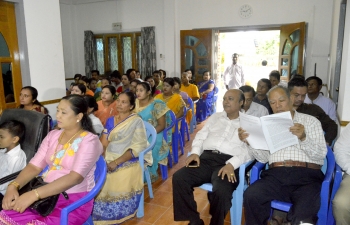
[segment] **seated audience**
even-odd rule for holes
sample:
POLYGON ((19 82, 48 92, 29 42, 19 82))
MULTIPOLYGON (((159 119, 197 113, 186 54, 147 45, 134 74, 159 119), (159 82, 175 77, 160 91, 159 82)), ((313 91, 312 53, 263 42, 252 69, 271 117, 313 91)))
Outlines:
POLYGON ((74 80, 77 85, 82 76, 81 74, 75 74, 74 76, 74 80))
POLYGON ((279 85, 280 81, 280 78, 281 76, 278 70, 272 70, 269 75, 269 79, 271 83, 272 88, 273 87, 279 85))
POLYGON ((130 89, 130 83, 131 79, 129 75, 125 74, 123 74, 122 77, 121 83, 122 81, 123 86, 121 86, 117 89, 117 93, 119 94, 123 92, 129 91, 130 89))
POLYGON ((101 191, 95 200, 93 212, 94 225, 103 224, 119 224, 131 218, 136 214, 143 188, 142 171, 138 159, 139 153, 147 147, 147 142, 145 126, 142 120, 138 115, 133 113, 135 105, 135 96, 130 92, 125 92, 120 94, 117 100, 117 105, 118 115, 109 118, 106 125, 101 141, 105 150, 105 157, 107 164, 108 172, 106 181, 101 191))
POLYGON ((257 93, 255 97, 253 98, 253 102, 255 102, 266 107, 268 110, 269 114, 273 114, 273 112, 268 100, 266 93, 271 89, 271 84, 270 80, 263 78, 258 81, 257 89, 257 93))
MULTIPOLYGON (((25 132, 25 128, 24 124, 18 121, 14 120, 10 120, 0 124, 0 178, 2 178, 18 171, 22 170, 26 165, 26 156, 25 152, 21 148, 20 142, 21 143, 24 137, 25 132)), ((0 202, 2 202, 4 196, 7 188, 10 182, 5 183, 0 185, 0 202)), ((2 206, 0 204, 0 210, 2 210, 2 206)))
POLYGON ((104 86, 101 93, 101 100, 97 102, 98 106, 98 110, 94 112, 94 115, 100 119, 100 120, 104 127, 106 123, 106 122, 109 117, 117 115, 116 105, 116 101, 114 100, 114 96, 116 92, 114 86, 108 85, 106 86, 104 86))
POLYGON ((102 78, 101 79, 101 88, 96 88, 98 89, 97 93, 94 94, 94 97, 96 100, 97 101, 101 100, 101 94, 102 88, 108 85, 111 85, 111 80, 108 78, 104 77, 102 78))
POLYGON ((246 114, 258 117, 263 117, 261 116, 269 115, 267 108, 257 103, 253 102, 253 98, 255 95, 255 91, 253 87, 246 85, 239 87, 239 89, 244 93, 245 99, 245 103, 244 101, 243 109, 246 114))
POLYGON ((157 70, 160 72, 161 76, 160 80, 161 78, 161 82, 162 80, 163 82, 166 77, 166 71, 161 69, 157 70))
POLYGON ((136 92, 137 98, 135 104, 135 111, 144 121, 148 122, 154 126, 156 130, 157 134, 156 143, 152 151, 153 164, 147 168, 151 176, 151 181, 154 182, 158 179, 158 175, 157 171, 158 167, 158 163, 166 166, 168 162, 167 157, 169 153, 169 147, 165 141, 163 137, 163 130, 170 124, 169 117, 167 122, 167 119, 166 113, 170 110, 169 109, 164 102, 158 99, 153 99, 152 90, 150 84, 146 82, 142 82, 137 85, 136 92))
POLYGON ((163 81, 161 79, 161 75, 160 71, 156 70, 157 71, 154 71, 152 75, 153 75, 153 81, 154 79, 156 89, 162 92, 163 88, 163 81))
POLYGON ((181 86, 180 90, 187 93, 190 98, 194 101, 197 101, 200 97, 197 86, 193 84, 190 84, 189 81, 188 73, 184 72, 183 72, 181 76, 182 85, 181 86))
POLYGON ((100 91, 101 91, 101 88, 97 87, 97 80, 95 78, 91 78, 91 80, 90 78, 88 82, 89 84, 89 89, 95 94, 100 91))
POLYGON ((48 110, 37 100, 38 94, 38 93, 37 89, 31 86, 26 86, 24 87, 23 87, 20 93, 20 104, 19 108, 22 108, 26 110, 30 110, 39 112, 44 114, 48 114, 48 110))
POLYGON ((128 69, 126 72, 126 74, 131 78, 129 79, 130 81, 135 79, 136 77, 136 70, 131 68, 132 69, 128 69))
POLYGON ((153 97, 161 93, 161 90, 156 89, 155 82, 153 78, 153 76, 146 76, 145 78, 145 82, 147 82, 151 85, 152 89, 152 91, 153 97))
POLYGON ((199 92, 200 96, 200 98, 196 104, 196 118, 198 123, 202 122, 207 119, 207 117, 211 115, 211 113, 214 97, 214 89, 215 85, 214 81, 210 78, 210 73, 209 71, 205 71, 204 73, 203 71, 203 81, 199 82, 198 85, 199 92))
MULTIPOLYGON (((109 76, 110 77, 111 85, 113 85, 117 90, 121 85, 122 87, 121 78, 122 80, 120 72, 118 70, 114 70, 109 76)), ((103 87, 102 84, 101 87, 103 87)))
POLYGON ((136 86, 140 83, 142 82, 137 79, 135 79, 131 81, 130 84, 130 90, 136 97, 136 86))
POLYGON ((135 78, 135 79, 141 81, 139 82, 143 82, 143 81, 141 77, 140 71, 136 70, 135 73, 136 73, 135 78))
POLYGON ((182 98, 179 94, 173 93, 173 89, 175 84, 175 82, 173 78, 165 78, 164 82, 163 83, 163 93, 159 94, 156 97, 155 95, 155 99, 159 99, 166 103, 166 104, 174 113, 176 117, 177 118, 178 118, 182 117, 184 112, 183 107, 185 107, 185 104, 182 98))
MULTIPOLYGON (((320 193, 324 175, 321 170, 327 150, 323 132, 320 122, 312 116, 297 112, 293 108, 292 101, 288 89, 280 86, 276 86, 269 91, 267 95, 274 113, 290 112, 295 126, 290 127, 290 132, 299 138, 299 143, 282 149, 271 154, 269 150, 254 149, 247 145, 251 154, 260 162, 265 163, 269 163, 269 168, 261 173, 261 179, 250 185, 244 193, 244 200, 245 218, 247 224, 266 224, 271 212, 271 200, 277 200, 293 203, 286 219, 287 224, 300 224, 300 222, 316 224, 317 220, 317 215, 320 205, 320 193)), ((245 141, 249 134, 240 128, 239 133, 240 140, 245 141)))
POLYGON ((197 134, 192 144, 191 155, 186 159, 185 166, 179 170, 173 175, 172 184, 173 188, 174 218, 175 221, 190 221, 190 225, 204 225, 204 221, 200 219, 193 193, 193 188, 201 185, 205 183, 212 183, 213 187, 213 192, 208 192, 208 197, 210 205, 209 211, 212 216, 210 224, 223 225, 225 217, 231 206, 232 193, 237 188, 239 181, 239 166, 252 159, 248 152, 248 148, 238 137, 238 128, 240 127, 239 116, 239 112, 244 102, 244 95, 240 90, 234 89, 225 93, 223 102, 224 112, 215 113, 210 117, 205 125, 197 134), (196 163, 196 168, 191 168, 192 163, 196 163))
POLYGON ((350 213, 349 215, 350 207, 350 203, 349 199, 350 191, 350 163, 349 165, 350 159, 350 125, 349 123, 341 133, 334 146, 334 150, 335 158, 337 163, 341 168, 344 172, 343 179, 337 192, 332 202, 333 206, 333 214, 337 224, 341 225, 345 225, 350 224, 350 213))
POLYGON ((84 84, 80 83, 76 84, 73 84, 73 85, 72 89, 71 94, 81 95, 85 95, 86 91, 86 86, 84 84))
POLYGON ((101 88, 100 72, 97 70, 92 70, 91 73, 91 79, 95 79, 97 82, 96 86, 97 88, 101 88))
POLYGON ((87 113, 92 123, 92 126, 95 133, 96 134, 99 136, 101 135, 103 130, 104 130, 104 127, 101 122, 99 118, 96 117, 93 113, 98 110, 98 105, 95 100, 94 97, 87 95, 85 95, 84 98, 87 104, 88 108, 87 113))
POLYGON ((183 91, 179 90, 181 89, 181 82, 180 78, 177 77, 173 77, 175 83, 173 91, 174 91, 174 93, 180 94, 182 98, 186 104, 189 102, 187 101, 189 97, 187 93, 183 91))
POLYGON ((189 83, 196 85, 197 85, 195 79, 193 79, 193 74, 191 70, 192 69, 187 69, 183 72, 187 72, 189 76, 188 75, 189 83))
POLYGON ((338 127, 334 120, 331 119, 318 105, 312 104, 308 104, 304 103, 305 98, 307 93, 308 84, 304 79, 300 78, 292 78, 288 83, 288 88, 290 92, 291 98, 293 104, 293 108, 298 112, 306 114, 313 116, 318 119, 321 123, 322 128, 325 133, 325 138, 327 145, 331 145, 334 139, 337 137, 338 127))
POLYGON ((94 92, 89 89, 90 80, 85 76, 83 76, 79 81, 79 83, 84 85, 86 88, 85 94, 87 95, 94 96, 94 92))
MULTIPOLYGON (((97 136, 93 134, 91 123, 86 114, 87 110, 87 105, 82 96, 74 95, 63 97, 58 106, 56 116, 60 130, 53 130, 44 139, 38 151, 28 164, 21 172, 16 179, 9 184, 2 202, 2 206, 4 210, 0 212, 0 221, 5 224, 60 224, 61 212, 63 208, 75 202, 85 196, 95 186, 94 175, 97 161, 103 151, 102 146, 97 136), (28 208, 33 203, 39 199, 58 194, 65 191, 70 198, 66 199, 60 194, 58 201, 52 213, 45 217, 42 216, 28 208), (25 193, 19 196, 18 190, 25 185, 42 171, 47 165, 49 169, 43 176, 44 180, 47 184, 36 189, 25 193)), ((93 199, 69 214, 69 220, 70 224, 83 224, 91 214, 93 206, 93 199)))
POLYGON ((336 106, 334 102, 330 99, 326 97, 325 97, 319 92, 322 88, 322 80, 318 77, 313 76, 308 78, 307 77, 306 81, 308 84, 308 90, 307 95, 305 99, 305 103, 311 104, 315 104, 321 107, 328 116, 335 121, 337 121, 336 110, 336 106))

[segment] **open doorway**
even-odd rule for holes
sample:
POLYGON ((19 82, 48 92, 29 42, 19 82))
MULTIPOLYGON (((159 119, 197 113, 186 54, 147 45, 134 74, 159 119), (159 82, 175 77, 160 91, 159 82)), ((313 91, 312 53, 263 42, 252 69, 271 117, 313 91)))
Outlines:
POLYGON ((280 30, 268 30, 266 31, 248 31, 226 32, 219 34, 219 42, 220 48, 218 56, 218 71, 221 76, 216 80, 220 91, 217 103, 217 111, 222 111, 222 99, 226 89, 223 80, 223 75, 227 67, 232 64, 232 53, 239 53, 238 65, 239 63, 243 68, 246 84, 251 86, 256 89, 258 81, 262 78, 269 78, 269 73, 273 70, 278 70, 280 41, 280 30))

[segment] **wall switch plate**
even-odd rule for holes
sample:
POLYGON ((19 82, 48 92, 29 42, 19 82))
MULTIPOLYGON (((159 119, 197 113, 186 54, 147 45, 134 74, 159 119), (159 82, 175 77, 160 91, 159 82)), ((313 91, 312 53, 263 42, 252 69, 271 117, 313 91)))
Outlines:
POLYGON ((116 22, 118 23, 112 23, 112 29, 115 30, 122 30, 122 23, 120 22, 116 22))

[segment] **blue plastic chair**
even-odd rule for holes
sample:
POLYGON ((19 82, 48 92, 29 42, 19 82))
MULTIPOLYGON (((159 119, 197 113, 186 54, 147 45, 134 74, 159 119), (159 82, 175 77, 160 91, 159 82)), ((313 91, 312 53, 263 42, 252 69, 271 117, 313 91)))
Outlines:
MULTIPOLYGON (((241 165, 239 169, 239 183, 235 191, 233 192, 232 197, 231 203, 232 205, 230 209, 230 213, 231 223, 233 225, 240 225, 241 223, 242 217, 243 197, 243 193, 246 188, 247 188, 247 184, 245 178, 245 172, 246 168, 254 161, 250 161, 246 163, 241 165)), ((213 187, 211 183, 206 183, 198 187, 211 192, 213 187)))
MULTIPOLYGON (((149 123, 144 121, 144 123, 147 135, 147 138, 149 142, 149 146, 139 154, 139 161, 142 171, 142 180, 144 180, 144 175, 145 177, 147 182, 149 193, 150 198, 154 198, 153 193, 151 180, 149 170, 148 172, 147 166, 144 165, 144 158, 145 154, 152 150, 154 147, 156 142, 157 134, 155 128, 149 123)), ((137 213, 137 217, 140 218, 144 216, 144 190, 143 188, 137 213)))
POLYGON ((178 163, 178 147, 180 147, 181 152, 182 156, 184 154, 185 136, 186 129, 187 125, 186 120, 186 116, 187 110, 185 106, 183 110, 184 112, 184 113, 182 117, 176 119, 175 127, 175 131, 173 134, 173 152, 174 162, 175 164, 178 163), (179 130, 179 122, 181 126, 179 130))
POLYGON ((193 130, 196 129, 196 124, 197 124, 196 120, 196 116, 194 108, 194 104, 195 104, 191 98, 187 98, 189 99, 187 100, 189 105, 189 109, 190 107, 192 110, 192 119, 190 123, 190 132, 191 134, 195 131, 193 130))
MULTIPOLYGON (((176 118, 174 113, 170 110, 167 113, 169 117, 170 115, 171 120, 171 124, 163 130, 163 137, 168 144, 169 144, 169 142, 167 134, 168 132, 172 132, 172 128, 175 126, 176 118)), ((164 180, 166 180, 168 176, 168 169, 166 165, 161 165, 160 163, 160 168, 163 181, 164 180)), ((172 168, 172 157, 170 153, 168 156, 168 163, 170 168, 172 168)), ((175 140, 172 140, 172 147, 174 150, 174 141, 176 146, 178 146, 177 145, 175 140)), ((174 138, 173 134, 172 137, 173 138, 174 138)), ((177 150, 177 147, 176 148, 177 150)))
MULTIPOLYGON (((61 211, 61 216, 60 225, 67 225, 68 223, 68 217, 69 213, 93 199, 99 192, 102 188, 105 182, 106 178, 107 170, 106 163, 103 157, 101 155, 100 157, 96 164, 95 177, 95 185, 93 189, 85 196, 77 201, 66 207, 61 211)), ((88 220, 83 224, 85 225, 93 225, 93 222, 91 216, 90 216, 88 220)))
MULTIPOLYGON (((318 220, 317 225, 327 225, 327 218, 329 205, 329 201, 330 185, 332 181, 335 164, 335 160, 334 155, 331 148, 327 145, 327 155, 324 164, 321 169, 325 174, 324 182, 322 182, 321 193, 321 205, 318 214, 318 220)), ((251 171, 251 184, 258 180, 261 172, 262 168, 267 165, 263 163, 257 162, 253 167, 251 171)), ((293 205, 290 203, 274 200, 271 203, 271 208, 281 210, 279 211, 289 212, 290 208, 293 205)))
POLYGON ((332 190, 330 202, 329 208, 328 210, 327 225, 335 225, 335 219, 333 213, 333 207, 332 202, 335 196, 335 195, 339 188, 342 180, 342 176, 343 176, 341 167, 336 163, 335 165, 335 169, 333 185, 332 190))

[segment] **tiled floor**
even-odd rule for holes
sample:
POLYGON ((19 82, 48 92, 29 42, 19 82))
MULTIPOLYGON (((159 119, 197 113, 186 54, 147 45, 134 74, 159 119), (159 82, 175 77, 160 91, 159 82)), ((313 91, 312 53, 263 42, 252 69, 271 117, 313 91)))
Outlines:
MULTIPOLYGON (((175 222, 173 218, 172 176, 176 171, 184 166, 185 159, 187 155, 191 148, 192 142, 194 138, 196 133, 203 127, 204 123, 198 125, 194 133, 190 135, 192 137, 188 143, 186 140, 185 154, 179 157, 179 163, 168 169, 168 179, 164 181, 160 178, 152 185, 154 194, 154 199, 149 198, 148 191, 145 187, 145 214, 143 218, 134 218, 124 223, 124 224, 129 225, 139 224, 140 225, 148 225, 152 224, 159 225, 186 225, 190 222, 175 222)), ((200 213, 202 219, 204 220, 205 224, 210 224, 209 204, 207 198, 207 192, 203 190, 196 188, 194 193, 197 204, 197 208, 200 213)), ((225 225, 230 223, 230 217, 229 212, 225 220, 225 225)))

